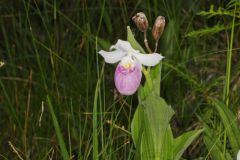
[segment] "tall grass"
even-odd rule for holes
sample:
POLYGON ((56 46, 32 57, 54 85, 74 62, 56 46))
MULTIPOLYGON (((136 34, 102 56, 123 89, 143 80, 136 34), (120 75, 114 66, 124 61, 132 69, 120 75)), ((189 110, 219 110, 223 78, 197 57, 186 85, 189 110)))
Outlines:
MULTIPOLYGON (((130 25, 133 30, 136 39, 142 39, 142 34, 134 27, 131 17, 137 12, 142 11, 146 13, 149 18, 149 23, 153 24, 155 16, 162 15, 166 17, 166 29, 161 40, 159 48, 162 54, 166 57, 162 65, 162 74, 161 95, 173 108, 176 114, 173 118, 173 133, 177 135, 185 131, 206 126, 205 121, 209 122, 208 126, 220 132, 213 132, 218 136, 226 131, 225 138, 219 140, 225 142, 226 155, 231 149, 227 148, 229 136, 220 116, 216 112, 209 97, 220 99, 224 98, 225 104, 234 114, 240 103, 239 94, 240 85, 239 80, 240 71, 238 39, 239 35, 238 22, 239 17, 230 16, 232 8, 227 8, 227 2, 214 1, 212 5, 229 9, 229 14, 222 15, 214 9, 213 15, 208 17, 208 12, 210 5, 208 1, 163 1, 152 0, 144 1, 132 0, 108 1, 104 0, 94 1, 81 0, 77 1, 49 0, 25 0, 21 1, 0 1, 0 61, 4 61, 5 65, 0 68, 0 159, 128 159, 132 159, 137 151, 131 138, 130 124, 137 106, 137 96, 126 97, 121 95, 114 89, 113 76, 115 67, 104 63, 96 52, 101 49, 107 49, 119 39, 126 39, 126 26, 130 25), (218 30, 210 30, 217 25, 218 30)), ((200 137, 182 156, 187 159, 202 157, 207 159, 210 153, 200 137)), ((149 38, 150 46, 154 46, 154 41, 149 38)), ((236 15, 240 12, 236 9, 236 15)))

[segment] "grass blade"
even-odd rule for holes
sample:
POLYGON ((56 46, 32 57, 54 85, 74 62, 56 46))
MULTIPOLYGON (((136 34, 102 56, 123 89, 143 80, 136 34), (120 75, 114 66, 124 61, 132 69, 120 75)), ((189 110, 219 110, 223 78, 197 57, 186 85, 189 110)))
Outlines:
POLYGON ((226 129, 226 132, 228 136, 230 143, 234 153, 236 155, 240 147, 240 136, 239 138, 240 133, 239 129, 237 127, 235 116, 227 106, 226 108, 226 105, 219 101, 219 100, 211 98, 211 100, 216 108, 221 118, 223 124, 226 129))
POLYGON ((59 142, 61 153, 63 157, 64 160, 68 160, 70 159, 69 156, 68 152, 66 148, 66 147, 61 131, 57 118, 54 112, 51 100, 49 96, 47 94, 47 101, 50 111, 52 117, 53 123, 57 137, 57 138, 59 142))
POLYGON ((187 132, 182 135, 178 137, 174 140, 174 160, 179 160, 186 149, 192 142, 194 140, 202 133, 203 129, 200 130, 192 131, 187 132))

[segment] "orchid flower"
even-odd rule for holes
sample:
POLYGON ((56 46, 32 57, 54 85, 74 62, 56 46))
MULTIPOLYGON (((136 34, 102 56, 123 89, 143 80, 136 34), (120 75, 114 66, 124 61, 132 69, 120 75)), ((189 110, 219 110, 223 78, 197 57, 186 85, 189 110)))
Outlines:
POLYGON ((114 79, 115 81, 115 85, 118 91, 123 95, 130 95, 134 94, 137 90, 140 84, 142 76, 142 65, 147 66, 154 66, 158 64, 164 57, 157 53, 145 54, 143 54, 133 48, 132 47, 128 41, 124 41, 119 39, 116 44, 111 46, 109 52, 101 50, 99 53, 104 59, 106 63, 112 63, 110 64, 116 63, 120 61, 120 62, 117 66, 115 73, 114 79))

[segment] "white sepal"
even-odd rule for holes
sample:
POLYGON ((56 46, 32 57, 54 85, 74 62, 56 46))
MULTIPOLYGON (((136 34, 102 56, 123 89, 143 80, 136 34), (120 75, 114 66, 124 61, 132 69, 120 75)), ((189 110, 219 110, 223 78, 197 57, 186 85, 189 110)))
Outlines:
POLYGON ((240 151, 239 149, 237 156, 237 160, 240 160, 240 151))
POLYGON ((101 56, 103 56, 104 59, 106 63, 115 63, 119 61, 125 56, 126 56, 127 53, 120 50, 116 50, 108 52, 101 50, 98 52, 101 56))
POLYGON ((148 54, 135 53, 133 54, 142 65, 149 66, 154 66, 158 64, 164 57, 160 54, 156 53, 148 54))
POLYGON ((112 45, 110 49, 114 49, 123 51, 124 52, 139 52, 137 50, 133 49, 131 45, 128 41, 124 41, 119 39, 115 45, 112 45))

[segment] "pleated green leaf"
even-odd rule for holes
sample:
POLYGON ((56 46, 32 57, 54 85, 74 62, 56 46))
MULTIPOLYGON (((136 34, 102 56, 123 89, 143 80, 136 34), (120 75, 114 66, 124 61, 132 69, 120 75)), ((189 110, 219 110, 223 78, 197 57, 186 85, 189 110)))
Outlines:
POLYGON ((173 158, 173 152, 174 140, 170 124, 167 129, 167 131, 165 135, 164 142, 161 154, 161 159, 164 160, 172 160, 173 158))
POLYGON ((147 117, 149 120, 154 139, 155 145, 155 150, 159 155, 161 154, 165 136, 170 120, 172 117, 174 113, 174 112, 170 106, 168 106, 166 102, 160 97, 153 94, 150 94, 143 103, 144 107, 145 105, 145 110, 147 117))
POLYGON ((133 118, 131 126, 132 135, 134 143, 137 149, 135 156, 135 159, 137 160, 141 159, 142 160, 146 160, 153 156, 154 156, 154 144, 153 137, 152 135, 150 126, 149 121, 146 117, 143 106, 138 106, 133 118))

